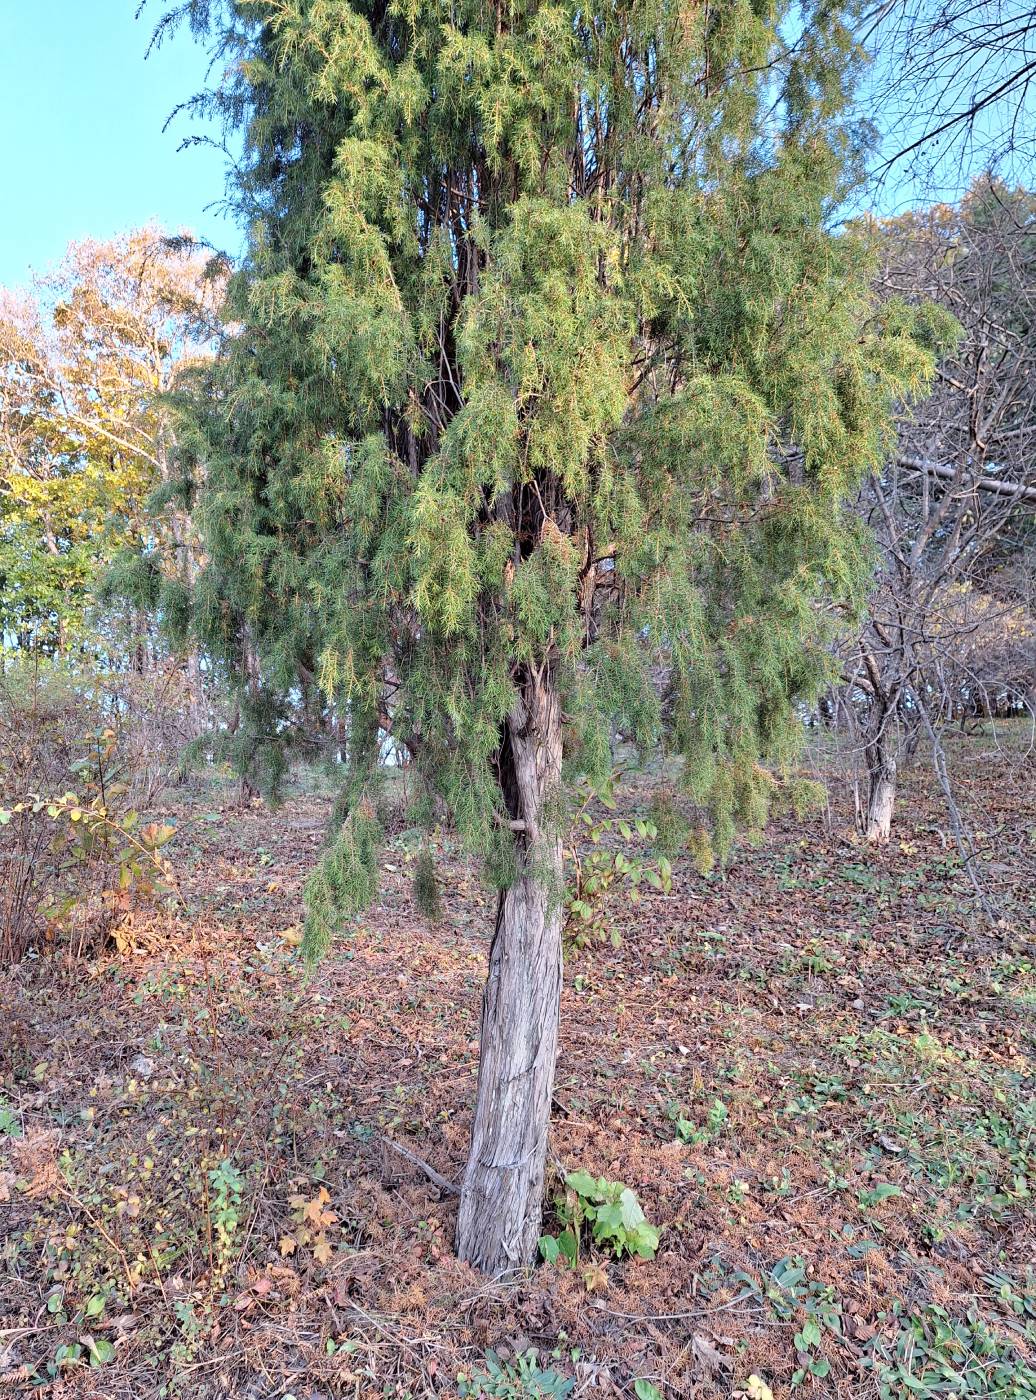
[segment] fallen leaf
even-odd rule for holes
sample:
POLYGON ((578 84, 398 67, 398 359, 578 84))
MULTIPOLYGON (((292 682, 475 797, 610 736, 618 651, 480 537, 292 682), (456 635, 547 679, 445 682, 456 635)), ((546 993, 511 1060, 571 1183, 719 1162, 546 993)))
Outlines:
POLYGON ((733 1366, 732 1360, 719 1352, 708 1338, 701 1334, 694 1334, 692 1341, 692 1352, 695 1358, 711 1371, 731 1370, 733 1366))

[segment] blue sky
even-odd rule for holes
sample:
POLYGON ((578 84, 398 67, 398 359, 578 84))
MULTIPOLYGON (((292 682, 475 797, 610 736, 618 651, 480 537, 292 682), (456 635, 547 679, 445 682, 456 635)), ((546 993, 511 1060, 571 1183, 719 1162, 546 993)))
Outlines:
POLYGON ((202 49, 185 30, 144 61, 152 28, 162 6, 153 0, 139 21, 134 18, 137 0, 0 0, 0 130, 3 134, 5 207, 0 215, 0 286, 25 283, 31 267, 41 272, 59 260, 69 240, 90 236, 102 238, 155 219, 170 229, 186 228, 236 252, 242 240, 234 224, 207 205, 220 200, 224 190, 225 159, 220 152, 202 146, 176 151, 190 127, 184 117, 163 133, 162 127, 173 108, 204 85, 207 60, 202 49))
MULTIPOLYGON (((216 208, 224 193, 226 161, 222 152, 204 147, 177 149, 184 137, 200 128, 183 117, 162 131, 171 111, 205 85, 207 57, 185 29, 144 60, 153 26, 168 0, 150 0, 141 20, 134 17, 138 0, 0 0, 0 129, 8 157, 4 173, 5 209, 0 215, 0 285, 17 286, 57 262, 71 239, 107 237, 154 219, 173 232, 184 227, 235 254, 243 241, 236 225, 216 208)), ((899 211, 918 196, 906 171, 897 171, 876 196, 883 212, 899 211)), ((939 195, 950 198, 960 190, 960 179, 939 195)))

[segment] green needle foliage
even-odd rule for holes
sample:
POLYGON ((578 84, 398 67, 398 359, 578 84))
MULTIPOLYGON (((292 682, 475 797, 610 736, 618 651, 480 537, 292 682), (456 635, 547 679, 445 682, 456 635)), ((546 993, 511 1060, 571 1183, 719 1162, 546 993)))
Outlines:
POLYGON ((372 783, 385 727, 409 749, 418 781, 415 818, 435 820, 438 799, 498 884, 513 879, 516 861, 497 769, 502 728, 527 671, 548 666, 564 707, 566 772, 606 780, 612 728, 680 755, 687 798, 711 814, 711 840, 722 857, 739 826, 758 827, 795 730, 791 705, 825 674, 825 628, 817 600, 858 600, 871 560, 843 499, 884 450, 892 402, 923 385, 932 367, 903 308, 873 305, 863 243, 828 227, 857 147, 841 113, 858 58, 839 4, 672 0, 497 0, 194 0, 181 11, 233 56, 224 88, 208 99, 245 130, 246 159, 237 194, 251 227, 247 260, 229 288, 226 345, 198 392, 184 460, 203 466, 197 513, 209 554, 193 597, 193 627, 245 687, 256 733, 275 744, 300 685, 348 720, 349 797, 335 843, 310 888, 310 951, 374 894, 377 809, 372 783), (800 17, 794 45, 788 44, 789 11, 800 17))

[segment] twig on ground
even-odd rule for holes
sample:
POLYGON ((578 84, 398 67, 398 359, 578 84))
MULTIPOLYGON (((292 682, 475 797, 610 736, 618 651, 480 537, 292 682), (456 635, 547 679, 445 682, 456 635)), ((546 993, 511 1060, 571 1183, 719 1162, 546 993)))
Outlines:
POLYGON ((437 1186, 442 1190, 452 1195, 460 1195, 460 1187, 444 1177, 414 1152, 391 1139, 383 1135, 382 1140, 386 1145, 413 1165, 417 1167, 437 1186))

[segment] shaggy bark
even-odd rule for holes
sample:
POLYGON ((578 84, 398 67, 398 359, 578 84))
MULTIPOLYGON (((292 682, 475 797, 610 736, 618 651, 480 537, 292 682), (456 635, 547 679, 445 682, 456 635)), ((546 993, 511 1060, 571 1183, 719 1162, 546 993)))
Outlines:
POLYGON ((561 838, 545 828, 545 805, 561 776, 561 709, 552 676, 529 677, 505 727, 500 757, 500 778, 516 839, 519 866, 518 877, 500 896, 483 1004, 480 1068, 469 1158, 462 1184, 456 1244, 459 1256, 494 1278, 512 1273, 532 1263, 540 1232, 547 1138, 557 1049, 562 969, 561 838))

